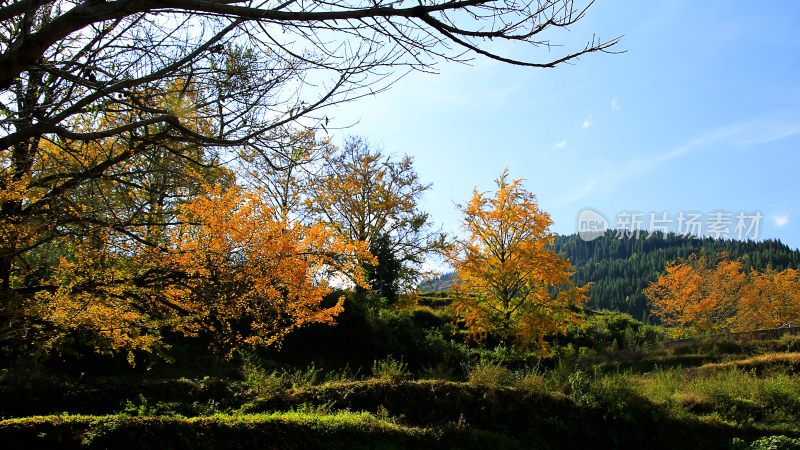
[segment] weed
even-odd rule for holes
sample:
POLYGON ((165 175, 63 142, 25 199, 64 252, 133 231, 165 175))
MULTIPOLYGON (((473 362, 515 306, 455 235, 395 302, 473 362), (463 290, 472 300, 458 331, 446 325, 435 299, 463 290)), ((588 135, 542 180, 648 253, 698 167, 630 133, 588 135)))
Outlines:
POLYGON ((410 378, 410 373, 409 375, 407 364, 402 361, 402 359, 397 360, 390 356, 385 359, 379 360, 375 360, 372 365, 372 373, 373 377, 379 380, 395 383, 404 381, 410 378))
POLYGON ((505 387, 511 386, 515 381, 515 377, 513 372, 503 366, 498 364, 481 363, 474 366, 468 373, 468 383, 475 386, 494 388, 505 387))
POLYGON ((123 406, 122 414, 132 416, 178 416, 176 409, 180 408, 180 403, 176 402, 165 402, 159 401, 155 403, 151 403, 144 395, 140 394, 137 402, 128 399, 123 406))

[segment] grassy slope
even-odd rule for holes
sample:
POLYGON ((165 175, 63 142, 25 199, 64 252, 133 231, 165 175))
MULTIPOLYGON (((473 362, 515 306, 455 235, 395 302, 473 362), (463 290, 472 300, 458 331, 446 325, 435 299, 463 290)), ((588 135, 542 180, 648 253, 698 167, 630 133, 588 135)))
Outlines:
POLYGON ((714 375, 675 369, 650 375, 609 374, 592 377, 578 370, 564 380, 542 379, 544 383, 506 386, 478 386, 473 384, 435 380, 395 382, 372 380, 328 383, 289 389, 270 397, 250 400, 233 413, 203 417, 110 415, 40 416, 0 421, 0 441, 8 448, 30 448, 37 443, 68 448, 475 448, 535 448, 572 449, 595 448, 727 448, 734 436, 751 440, 771 434, 795 434, 800 392, 796 379, 787 385, 786 378, 761 378, 732 369, 718 370, 714 375))
POLYGON ((563 355, 547 368, 510 369, 488 363, 473 366, 465 381, 413 380, 395 364, 392 372, 374 373, 375 378, 325 380, 312 370, 279 373, 263 370, 246 381, 207 378, 199 380, 175 379, 142 381, 138 378, 114 378, 55 385, 43 392, 13 390, 7 386, 0 390, 0 416, 32 416, 0 421, 0 442, 6 448, 32 448, 37 445, 65 448, 535 448, 551 449, 616 448, 728 448, 735 436, 749 441, 768 435, 800 436, 800 381, 795 341, 778 340, 746 343, 715 343, 677 350, 620 352, 583 360, 579 351, 563 355))
POLYGON ((462 448, 516 448, 512 442, 499 436, 477 431, 464 432, 451 429, 436 430, 399 425, 364 413, 349 413, 323 414, 296 412, 186 418, 180 417, 135 417, 119 415, 107 416, 41 416, 0 421, 0 441, 6 449, 39 447, 117 449, 129 448, 146 449, 229 449, 250 448, 295 449, 327 448, 331 449, 404 448, 447 448, 452 444, 462 448))

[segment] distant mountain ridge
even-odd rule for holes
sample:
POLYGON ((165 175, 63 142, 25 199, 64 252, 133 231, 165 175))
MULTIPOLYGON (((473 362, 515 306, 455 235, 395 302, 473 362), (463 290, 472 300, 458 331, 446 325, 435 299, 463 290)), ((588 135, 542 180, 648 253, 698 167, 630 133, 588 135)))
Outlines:
MULTIPOLYGON (((609 230, 602 237, 586 242, 576 234, 557 236, 553 247, 554 251, 567 257, 575 268, 575 281, 581 285, 591 281, 590 306, 594 308, 617 310, 628 313, 641 320, 649 321, 649 305, 640 291, 663 272, 668 262, 691 254, 702 249, 711 254, 727 253, 732 257, 741 258, 746 270, 753 268, 761 269, 771 266, 780 270, 787 268, 800 268, 800 251, 792 249, 778 240, 744 241, 691 237, 674 234, 655 233, 649 239, 644 232, 640 238, 617 238, 615 231, 609 230)), ((448 290, 457 274, 451 272, 419 285, 419 290, 425 292, 438 292, 448 290)))

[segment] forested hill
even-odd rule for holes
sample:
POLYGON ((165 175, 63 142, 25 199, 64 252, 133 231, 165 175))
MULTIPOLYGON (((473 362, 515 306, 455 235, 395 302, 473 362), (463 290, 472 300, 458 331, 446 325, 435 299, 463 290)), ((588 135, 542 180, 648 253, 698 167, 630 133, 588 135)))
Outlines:
MULTIPOLYGON (((646 232, 638 239, 630 238, 618 239, 614 231, 608 231, 605 235, 588 242, 575 235, 557 236, 554 250, 570 259, 576 269, 575 279, 578 284, 592 282, 590 306, 594 308, 611 309, 626 312, 641 320, 648 320, 648 305, 641 291, 665 269, 667 262, 703 249, 712 254, 725 252, 734 257, 741 258, 746 268, 754 267, 760 269, 770 265, 778 269, 791 267, 800 268, 800 251, 794 250, 777 240, 751 241, 723 240, 708 238, 689 238, 678 235, 656 233, 648 239, 646 232)), ((452 281, 452 273, 420 286, 421 290, 446 290, 452 281)))
POLYGON ((703 249, 712 254, 726 252, 733 257, 741 258, 746 269, 753 267, 760 269, 770 265, 778 269, 800 266, 800 251, 794 250, 777 240, 753 241, 723 240, 708 238, 688 238, 681 235, 656 233, 648 239, 645 232, 639 239, 628 238, 618 239, 614 231, 609 231, 604 236, 589 242, 583 240, 577 235, 558 236, 554 246, 555 251, 568 257, 576 269, 575 279, 578 284, 592 282, 591 301, 593 307, 617 310, 629 313, 642 320, 647 319, 648 308, 646 300, 640 291, 665 270, 667 262, 703 249))

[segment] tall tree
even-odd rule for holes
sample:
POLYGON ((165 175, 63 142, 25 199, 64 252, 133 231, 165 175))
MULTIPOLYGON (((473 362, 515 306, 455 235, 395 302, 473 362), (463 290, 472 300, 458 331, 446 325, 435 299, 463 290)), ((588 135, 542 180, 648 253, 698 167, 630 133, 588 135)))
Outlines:
MULTIPOLYGON (((425 255, 442 247, 444 240, 443 234, 432 229, 429 215, 418 208, 418 200, 431 185, 421 183, 413 165, 413 160, 407 155, 396 161, 372 147, 362 138, 349 137, 342 149, 330 156, 311 186, 313 193, 308 200, 309 208, 324 221, 350 240, 364 242, 378 252, 377 266, 400 265, 390 282, 411 286, 415 282, 425 255)), ((371 261, 363 261, 365 271, 378 275, 371 261)))
POLYGON ((369 251, 376 259, 376 264, 367 264, 367 280, 372 291, 378 293, 381 297, 386 299, 389 304, 396 304, 401 288, 401 277, 403 269, 402 264, 393 251, 391 238, 385 234, 381 234, 370 244, 369 251))
MULTIPOLYGON (((168 228, 177 224, 180 205, 203 193, 205 184, 231 185, 233 174, 216 163, 213 155, 190 143, 165 142, 141 153, 134 152, 124 134, 86 141, 60 138, 44 139, 38 144, 38 152, 26 176, 2 192, 9 214, 0 216, 0 251, 7 262, 7 288, 2 294, 3 343, 51 341, 73 329, 86 328, 91 324, 100 330, 113 323, 118 337, 110 347, 121 347, 120 342, 131 348, 152 348, 153 339, 144 336, 156 331, 157 325, 143 322, 145 308, 135 300, 153 279, 148 276, 151 267, 142 256, 144 251, 163 249, 169 240, 168 228), (118 319, 126 315, 131 334, 123 330, 118 319), (70 317, 76 320, 66 326, 65 319, 70 317), (41 336, 30 335, 33 329, 41 336), (117 164, 103 164, 110 160, 117 164), (76 314, 79 309, 87 314, 76 314)), ((193 91, 187 86, 173 86, 168 95, 152 98, 154 108, 169 102, 175 110, 182 108, 185 122, 199 129, 209 124, 192 116, 193 91)), ((110 108, 103 113, 85 117, 75 126, 87 131, 112 124, 123 124, 133 119, 129 110, 110 108)))
POLYGON ((460 209, 464 215, 463 226, 467 236, 454 242, 450 259, 457 273, 453 289, 456 297, 454 308, 473 338, 480 341, 492 334, 518 346, 546 350, 545 335, 566 331, 567 324, 578 320, 574 310, 586 301, 586 289, 571 284, 571 264, 549 249, 554 239, 549 227, 552 222, 548 214, 540 210, 535 196, 522 186, 522 180, 509 180, 507 170, 496 180, 497 190, 493 196, 474 190, 472 199, 460 209))
POLYGON ((338 274, 345 275, 365 285, 358 262, 370 257, 365 244, 345 241, 323 224, 308 226, 276 218, 273 210, 257 192, 249 192, 235 186, 225 189, 217 186, 179 206, 176 216, 178 225, 169 228, 162 247, 156 249, 133 242, 122 248, 109 232, 95 234, 87 241, 76 240, 57 261, 46 280, 53 289, 42 289, 24 303, 25 313, 35 317, 38 336, 47 340, 42 349, 58 348, 59 337, 79 334, 99 352, 113 352, 139 350, 152 351, 161 345, 160 333, 168 329, 190 335, 205 334, 218 349, 230 356, 238 348, 266 346, 278 344, 287 333, 308 323, 330 323, 341 308, 341 301, 325 307, 324 298, 332 291, 327 280, 338 274))
POLYGON ((630 237, 621 238, 615 230, 610 230, 603 236, 591 241, 586 241, 576 234, 557 236, 553 250, 569 258, 575 268, 575 283, 580 284, 592 283, 589 306, 596 309, 609 309, 626 312, 642 321, 659 320, 658 316, 651 315, 651 306, 643 293, 644 289, 661 275, 670 262, 703 250, 710 257, 724 253, 741 261, 744 270, 748 273, 751 269, 762 270, 772 265, 777 271, 789 268, 800 268, 800 251, 794 250, 777 240, 745 241, 685 236, 672 233, 641 233, 639 238, 630 237))
POLYGON ((666 324, 683 327, 697 333, 712 333, 736 331, 746 331, 762 328, 773 328, 800 320, 800 278, 796 269, 787 269, 780 271, 768 266, 765 270, 752 269, 746 273, 740 260, 730 259, 724 254, 711 258, 703 252, 670 263, 665 272, 644 291, 655 307, 655 312, 666 324))

